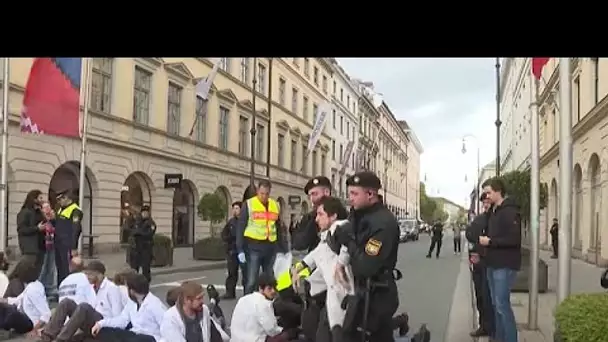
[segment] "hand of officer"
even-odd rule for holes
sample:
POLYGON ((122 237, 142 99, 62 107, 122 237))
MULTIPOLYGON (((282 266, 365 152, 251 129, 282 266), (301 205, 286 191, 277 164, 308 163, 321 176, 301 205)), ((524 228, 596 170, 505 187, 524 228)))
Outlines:
POLYGON ((237 257, 238 257, 238 259, 241 264, 245 264, 246 262, 246 257, 244 252, 240 252, 237 257))
POLYGON ((486 236, 480 236, 479 239, 479 243, 484 246, 488 246, 490 242, 490 238, 486 236))
POLYGON ((46 224, 43 222, 39 222, 37 226, 40 231, 45 231, 46 229, 46 224))
POLYGON ((99 322, 97 322, 91 329, 91 334, 93 337, 97 336, 97 335, 101 329, 99 322))

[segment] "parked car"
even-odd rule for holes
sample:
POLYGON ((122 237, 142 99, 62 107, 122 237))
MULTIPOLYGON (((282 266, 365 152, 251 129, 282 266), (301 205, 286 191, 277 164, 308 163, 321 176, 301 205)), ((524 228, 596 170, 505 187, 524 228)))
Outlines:
POLYGON ((419 234, 418 221, 414 219, 403 219, 399 221, 400 233, 400 242, 415 241, 419 239, 419 234))

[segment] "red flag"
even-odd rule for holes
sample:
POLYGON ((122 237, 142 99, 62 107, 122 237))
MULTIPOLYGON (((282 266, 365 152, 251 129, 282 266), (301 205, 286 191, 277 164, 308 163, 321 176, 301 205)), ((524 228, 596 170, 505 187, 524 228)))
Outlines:
POLYGON ((24 93, 23 108, 21 118, 21 131, 26 133, 41 134, 79 138, 80 89, 82 58, 36 58, 33 63, 24 93))
POLYGON ((542 71, 543 67, 547 64, 550 59, 551 58, 541 57, 533 57, 532 60, 532 72, 536 79, 540 80, 542 76, 542 71))

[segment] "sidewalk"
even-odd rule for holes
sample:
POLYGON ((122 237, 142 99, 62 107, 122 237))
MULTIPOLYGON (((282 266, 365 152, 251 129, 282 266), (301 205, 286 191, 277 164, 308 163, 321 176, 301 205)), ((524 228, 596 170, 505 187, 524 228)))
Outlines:
MULTIPOLYGON (((528 312, 528 293, 512 293, 511 298, 513 308, 519 328, 520 333, 519 338, 520 342, 553 342, 554 324, 553 315, 557 301, 556 295, 558 266, 557 259, 550 259, 551 253, 542 249, 540 252, 540 258, 548 264, 548 272, 549 288, 548 292, 539 294, 538 303, 538 330, 535 331, 527 330, 528 312)), ((572 259, 571 274, 571 294, 598 292, 604 292, 599 283, 600 277, 603 269, 594 265, 589 264, 581 260, 576 259, 572 259)), ((484 342, 488 339, 480 339, 479 342, 484 342)))

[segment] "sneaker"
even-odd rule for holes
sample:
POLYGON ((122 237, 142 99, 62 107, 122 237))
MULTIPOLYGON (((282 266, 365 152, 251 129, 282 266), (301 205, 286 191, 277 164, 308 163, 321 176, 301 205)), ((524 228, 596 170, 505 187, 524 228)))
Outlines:
POLYGON ((470 332, 470 336, 473 337, 484 337, 489 336, 489 333, 483 329, 481 328, 478 329, 474 331, 470 332))

